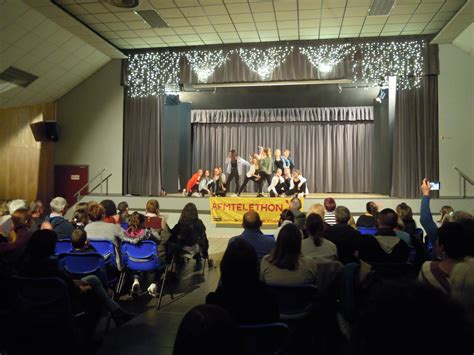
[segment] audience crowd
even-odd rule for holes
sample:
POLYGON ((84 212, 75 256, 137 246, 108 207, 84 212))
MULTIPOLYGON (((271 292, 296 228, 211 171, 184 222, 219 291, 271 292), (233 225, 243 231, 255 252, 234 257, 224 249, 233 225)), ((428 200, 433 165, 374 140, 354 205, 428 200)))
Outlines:
MULTIPOLYGON (((304 329, 295 328, 311 346, 308 353, 386 354, 415 353, 445 354, 449 353, 472 354, 474 343, 474 218, 471 213, 443 206, 440 220, 435 221, 430 209, 430 183, 425 179, 421 184, 420 229, 414 220, 412 208, 405 203, 399 204, 395 209, 381 208, 373 201, 366 203, 366 212, 355 220, 346 206, 338 206, 333 198, 325 198, 324 203, 310 206, 306 214, 302 212, 301 202, 296 196, 291 200, 290 208, 282 212, 278 228, 274 234, 263 234, 259 213, 250 210, 243 217, 243 233, 230 239, 220 264, 221 277, 217 289, 206 296, 206 304, 190 310, 183 320, 176 338, 174 354, 186 354, 199 348, 208 353, 238 353, 243 343, 238 337, 242 325, 271 323, 283 321, 281 300, 272 287, 316 287, 318 293, 304 329)), ((65 198, 57 197, 50 201, 49 215, 41 201, 12 200, 0 203, 0 277, 6 285, 13 278, 59 278, 64 282, 75 311, 85 312, 88 316, 83 326, 86 334, 91 337, 103 310, 119 326, 133 317, 116 302, 108 285, 94 275, 78 278, 59 267, 61 256, 56 255, 56 244, 65 240, 71 242, 71 254, 95 253, 94 240, 108 240, 114 245, 116 258, 106 271, 112 278, 125 269, 121 253, 122 244, 138 245, 151 240, 156 246, 156 254, 177 278, 183 256, 188 255, 196 260, 196 269, 201 269, 201 259, 209 259, 206 229, 193 202, 186 204, 176 225, 170 229, 160 211, 158 200, 149 200, 145 207, 146 213, 130 212, 126 201, 117 205, 111 200, 76 204, 70 221, 64 217, 68 207, 65 198)), ((147 292, 156 298, 163 273, 157 270, 153 272, 134 272, 129 278, 131 294, 138 294, 147 278, 147 292)), ((0 351, 9 347, 17 337, 0 344, 0 351)), ((294 336, 294 320, 289 322, 290 338, 294 336)), ((2 322, 1 332, 8 334, 9 325, 2 322)), ((292 353, 291 339, 286 344, 285 352, 292 353)), ((10 301, 7 292, 1 298, 5 303, 10 301)))

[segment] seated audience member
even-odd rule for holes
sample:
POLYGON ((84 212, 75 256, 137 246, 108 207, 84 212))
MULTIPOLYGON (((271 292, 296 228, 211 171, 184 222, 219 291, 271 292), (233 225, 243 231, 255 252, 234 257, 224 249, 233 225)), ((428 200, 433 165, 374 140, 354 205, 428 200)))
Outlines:
POLYGON ((309 237, 303 240, 302 243, 301 251, 303 255, 314 259, 318 262, 328 262, 338 260, 337 248, 334 243, 322 237, 325 229, 325 224, 320 215, 312 213, 306 217, 305 228, 309 237))
POLYGON ((199 183, 198 191, 201 196, 210 195, 210 192, 209 185, 212 181, 211 177, 210 179, 210 174, 209 170, 206 169, 199 183))
POLYGON ((86 225, 89 223, 89 219, 87 210, 81 209, 74 211, 74 213, 73 218, 71 222, 74 227, 75 228, 84 230, 86 225))
POLYGON ((87 211, 89 206, 91 202, 80 202, 75 205, 75 211, 82 210, 83 210, 87 211))
POLYGON ((470 239, 473 238, 472 231, 464 224, 448 222, 443 224, 438 231, 438 251, 444 258, 440 261, 429 261, 424 263, 419 275, 419 280, 434 287, 439 289, 456 300, 463 306, 469 317, 470 322, 474 325, 474 259, 469 254, 469 247, 470 239))
MULTIPOLYGON (((325 210, 323 205, 319 203, 311 205, 308 209, 308 211, 307 215, 314 213, 314 214, 318 214, 323 220, 324 221, 325 214, 325 210)), ((324 223, 327 225, 325 222, 324 223)))
POLYGON ((161 228, 157 228, 157 232, 160 232, 168 229, 168 225, 167 227, 166 222, 165 216, 163 216, 160 212, 160 206, 158 200, 154 199, 152 199, 147 201, 146 208, 146 212, 145 216, 147 219, 150 218, 160 218, 161 220, 161 228))
POLYGON ((376 228, 376 218, 378 211, 378 207, 376 203, 372 201, 368 201, 366 205, 366 211, 364 215, 362 215, 358 218, 356 223, 356 227, 367 228, 376 228))
POLYGON ((89 207, 88 212, 89 220, 90 222, 86 225, 84 230, 86 231, 89 240, 107 240, 111 241, 114 245, 116 249, 116 261, 118 269, 121 270, 120 254, 119 252, 120 242, 125 236, 124 232, 120 226, 121 225, 110 223, 104 222, 105 212, 103 206, 97 203, 92 203, 89 207))
POLYGON ((71 243, 73 248, 72 252, 75 253, 85 253, 96 252, 96 249, 91 245, 87 239, 87 233, 82 229, 76 229, 72 232, 71 239, 71 243))
POLYGON ((350 212, 345 206, 338 206, 335 210, 335 216, 336 224, 326 229, 323 233, 322 237, 330 241, 336 245, 339 261, 344 264, 354 262, 358 262, 358 251, 361 240, 361 236, 359 232, 347 224, 351 218, 350 212))
POLYGON ((251 244, 240 237, 228 245, 220 265, 221 275, 221 282, 216 291, 208 294, 206 298, 206 303, 219 305, 228 311, 233 319, 238 323, 262 323, 277 322, 279 319, 279 313, 278 306, 272 294, 268 292, 266 287, 259 281, 257 254, 251 244))
POLYGON ((29 205, 30 210, 31 214, 31 220, 32 222, 31 227, 31 231, 33 232, 39 229, 44 220, 44 207, 42 201, 38 200, 34 201, 32 201, 29 205))
POLYGON ((206 228, 201 219, 199 219, 197 208, 194 203, 187 203, 181 212, 180 218, 177 224, 170 231, 171 235, 167 244, 167 250, 168 259, 171 260, 175 253, 184 250, 194 255, 192 256, 196 259, 198 266, 201 262, 201 258, 208 259, 208 254, 209 244, 206 233, 206 228))
POLYGON ((146 208, 146 212, 145 216, 147 220, 144 227, 148 227, 148 224, 151 224, 150 229, 156 234, 158 234, 160 241, 158 248, 159 256, 164 260, 166 257, 166 244, 170 236, 170 231, 168 225, 167 225, 165 216, 160 213, 160 208, 158 200, 152 199, 147 201, 146 208), (151 220, 155 218, 160 218, 159 223, 155 224, 151 220))
POLYGON ((241 238, 245 240, 251 244, 255 250, 257 255, 259 262, 263 256, 269 254, 275 245, 275 239, 271 237, 267 236, 262 233, 260 229, 262 225, 259 214, 255 211, 249 211, 244 214, 243 218, 243 222, 242 226, 244 229, 243 233, 230 239, 228 245, 230 245, 235 239, 241 238))
POLYGON ((3 216, 2 217, 2 221, 0 227, 0 235, 3 235, 4 237, 8 237, 10 233, 12 226, 12 221, 11 217, 16 210, 19 209, 27 209, 28 207, 25 200, 20 199, 10 201, 7 205, 8 209, 8 214, 3 216))
POLYGON ((454 209, 450 206, 449 205, 445 205, 441 208, 440 213, 440 219, 436 222, 438 227, 439 227, 444 224, 445 220, 447 222, 448 217, 453 215, 452 214, 454 213, 454 209))
POLYGON ((46 217, 46 221, 50 222, 59 239, 69 238, 71 235, 74 228, 72 224, 63 217, 66 211, 67 207, 67 201, 62 197, 56 197, 50 201, 51 212, 52 211, 50 215, 46 217))
MULTIPOLYGON (((129 218, 128 228, 122 241, 133 244, 137 244, 144 240, 151 240, 158 244, 160 242, 160 238, 157 232, 151 229, 145 228, 145 216, 137 212, 133 212, 129 218)), ((161 275, 161 273, 155 271, 154 280, 149 286, 147 290, 149 294, 155 297, 157 296, 157 280, 158 282, 161 275)), ((138 293, 140 289, 139 278, 140 275, 138 273, 134 275, 134 281, 132 285, 132 292, 138 293)))
POLYGON ((288 209, 284 209, 280 215, 280 217, 278 223, 278 227, 274 235, 276 241, 276 239, 278 239, 279 234, 282 228, 286 225, 292 223, 296 222, 295 221, 294 215, 292 211, 288 209))
POLYGON ((302 230, 304 226, 306 217, 304 213, 301 211, 302 207, 302 205, 301 200, 297 197, 293 197, 290 202, 290 211, 293 213, 294 217, 294 223, 302 230))
POLYGON ((117 208, 115 204, 112 200, 104 200, 99 203, 104 207, 105 215, 103 221, 107 223, 112 223, 114 224, 119 223, 119 215, 117 212, 117 208))
POLYGON ((419 354, 442 355, 450 354, 463 355, 472 355, 472 328, 470 329, 463 310, 443 293, 429 286, 414 282, 406 283, 381 282, 381 284, 371 288, 362 308, 354 331, 356 348, 350 353, 364 355, 381 355, 419 354))
POLYGON ((206 304, 197 306, 188 311, 181 322, 174 343, 173 355, 188 355, 197 352, 202 352, 208 355, 223 355, 221 354, 237 355, 241 353, 240 348, 241 346, 237 326, 227 311, 219 306, 206 304))
POLYGON ((32 235, 31 228, 31 214, 28 208, 19 208, 14 211, 11 216, 12 226, 6 242, 0 243, 0 257, 4 258, 8 261, 15 263, 22 255, 32 235))
POLYGON ((378 213, 377 224, 378 228, 376 233, 374 236, 366 235, 361 238, 359 253, 359 257, 366 262, 385 263, 402 263, 407 262, 409 254, 409 248, 407 243, 399 237, 397 236, 396 232, 398 216, 394 210, 387 208, 378 213))
POLYGON ((183 191, 183 195, 190 197, 193 196, 200 197, 199 192, 198 194, 199 184, 204 170, 200 169, 195 173, 194 173, 190 179, 188 181, 186 185, 186 189, 183 191))
POLYGON ((405 203, 400 203, 396 208, 397 213, 402 221, 403 222, 403 226, 402 231, 406 232, 407 233, 411 236, 415 236, 417 226, 415 221, 413 218, 413 213, 411 207, 409 206, 405 203))
POLYGON ((301 252, 301 232, 297 226, 291 223, 283 227, 276 242, 275 247, 271 253, 262 258, 260 266, 260 278, 265 284, 288 285, 293 285, 316 284, 317 265, 315 260, 309 257, 303 256, 301 252))
POLYGON ((284 196, 284 195, 286 191, 286 185, 282 176, 282 171, 281 169, 277 169, 275 175, 271 178, 271 183, 268 187, 268 192, 270 193, 270 197, 275 197, 284 196))
MULTIPOLYGON (((95 275, 90 275, 85 277, 80 280, 73 280, 65 273, 58 270, 56 263, 50 258, 54 253, 57 240, 56 232, 49 230, 38 230, 32 236, 28 247, 26 261, 22 266, 22 275, 28 277, 56 277, 62 279, 66 284, 73 304, 78 307, 86 302, 95 304, 99 304, 109 311, 118 326, 131 319, 134 315, 125 311, 108 295, 101 282, 95 275), (82 296, 90 293, 89 298, 82 296)), ((76 312, 80 310, 76 309, 76 312)))
POLYGON ((127 202, 123 201, 117 205, 117 207, 120 218, 120 223, 128 223, 129 213, 129 207, 127 202))
POLYGON ((324 203, 325 213, 324 220, 328 225, 332 226, 336 224, 335 212, 334 212, 336 208, 336 203, 334 199, 329 197, 324 199, 324 203))
POLYGON ((353 229, 357 230, 357 228, 354 217, 353 218, 352 214, 347 224, 353 228, 353 229))

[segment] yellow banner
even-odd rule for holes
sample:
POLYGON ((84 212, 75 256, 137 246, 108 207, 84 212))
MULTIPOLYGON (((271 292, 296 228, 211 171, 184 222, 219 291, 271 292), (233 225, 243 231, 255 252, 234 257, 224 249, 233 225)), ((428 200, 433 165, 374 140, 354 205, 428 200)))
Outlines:
MULTIPOLYGON (((279 217, 282 211, 288 208, 291 200, 291 198, 282 198, 278 197, 272 198, 258 198, 236 197, 209 197, 212 222, 219 224, 242 224, 243 216, 245 213, 252 210, 258 212, 258 213, 263 224, 278 224, 279 217)), ((302 205, 305 199, 301 199, 302 205)))

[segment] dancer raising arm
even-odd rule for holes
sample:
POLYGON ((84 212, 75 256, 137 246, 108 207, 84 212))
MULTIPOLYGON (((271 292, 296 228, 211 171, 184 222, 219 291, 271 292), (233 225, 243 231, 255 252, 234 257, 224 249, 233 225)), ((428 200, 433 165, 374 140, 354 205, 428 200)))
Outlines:
POLYGON ((237 194, 239 196, 245 188, 247 184, 250 180, 254 181, 258 186, 258 196, 262 196, 262 184, 263 182, 259 174, 260 167, 259 165, 259 161, 256 155, 254 155, 251 159, 252 163, 247 173, 244 181, 237 194))
POLYGON ((250 163, 244 159, 237 155, 236 151, 233 148, 229 153, 227 158, 225 162, 226 166, 226 173, 229 174, 226 186, 227 190, 231 191, 230 190, 230 186, 231 182, 235 177, 235 194, 237 194, 239 190, 240 186, 240 177, 242 174, 242 166, 245 165, 250 168, 250 163))

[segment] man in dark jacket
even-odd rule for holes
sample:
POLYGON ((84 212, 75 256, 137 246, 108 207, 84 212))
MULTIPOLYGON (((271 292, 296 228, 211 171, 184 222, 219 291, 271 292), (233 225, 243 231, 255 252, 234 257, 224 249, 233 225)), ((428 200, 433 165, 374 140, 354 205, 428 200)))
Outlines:
POLYGON ((355 229, 347 224, 351 216, 349 209, 343 206, 338 206, 335 211, 336 224, 326 229, 322 236, 336 245, 338 253, 338 258, 341 263, 345 264, 358 261, 358 252, 361 239, 360 233, 355 229))
POLYGON ((46 217, 46 221, 49 221, 57 235, 59 240, 66 238, 70 238, 74 229, 73 225, 63 217, 67 209, 67 202, 64 198, 60 197, 55 197, 50 203, 51 211, 52 211, 50 215, 46 217))

